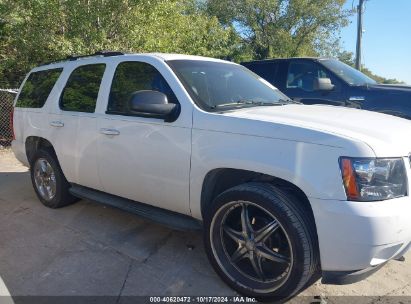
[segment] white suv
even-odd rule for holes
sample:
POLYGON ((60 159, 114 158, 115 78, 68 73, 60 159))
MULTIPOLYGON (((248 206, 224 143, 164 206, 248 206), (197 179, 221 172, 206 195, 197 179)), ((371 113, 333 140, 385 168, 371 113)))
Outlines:
POLYGON ((206 252, 215 270, 228 285, 244 295, 260 298, 289 298, 308 285, 311 279, 321 273, 324 283, 342 284, 355 282, 369 275, 390 260, 400 258, 410 248, 411 234, 410 164, 408 155, 411 150, 411 123, 406 120, 372 112, 329 106, 309 106, 294 103, 268 83, 242 66, 229 62, 202 57, 168 54, 123 54, 115 52, 100 52, 92 56, 74 57, 35 68, 27 76, 15 101, 13 152, 21 162, 30 167, 33 186, 42 204, 52 208, 62 207, 82 197, 120 208, 178 228, 203 228, 206 252))

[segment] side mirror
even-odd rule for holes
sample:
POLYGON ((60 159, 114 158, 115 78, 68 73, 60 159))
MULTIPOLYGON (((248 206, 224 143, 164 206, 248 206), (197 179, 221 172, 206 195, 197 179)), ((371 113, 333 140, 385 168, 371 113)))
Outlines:
POLYGON ((163 93, 158 91, 146 90, 141 90, 143 91, 138 91, 132 94, 129 103, 129 108, 131 113, 138 116, 156 118, 163 119, 168 122, 176 121, 179 113, 179 105, 175 104, 168 103, 168 97, 163 93))
POLYGON ((314 83, 314 90, 319 91, 329 91, 333 90, 335 86, 332 84, 330 79, 328 78, 315 78, 314 83))

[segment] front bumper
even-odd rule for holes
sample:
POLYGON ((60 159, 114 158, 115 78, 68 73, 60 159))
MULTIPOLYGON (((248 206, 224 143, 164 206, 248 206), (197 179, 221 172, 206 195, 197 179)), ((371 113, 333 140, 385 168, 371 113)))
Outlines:
POLYGON ((369 271, 373 272, 379 266, 392 259, 398 258, 405 254, 411 247, 411 197, 404 197, 378 202, 358 202, 314 199, 310 198, 316 222, 322 270, 325 274, 325 278, 347 274, 360 274, 359 279, 350 280, 346 283, 351 283, 363 278, 365 273, 369 275, 369 271))
POLYGON ((360 281, 368 277, 383 267, 387 263, 382 263, 382 264, 364 269, 355 271, 322 271, 322 278, 321 282, 324 284, 342 285, 355 283, 360 281))

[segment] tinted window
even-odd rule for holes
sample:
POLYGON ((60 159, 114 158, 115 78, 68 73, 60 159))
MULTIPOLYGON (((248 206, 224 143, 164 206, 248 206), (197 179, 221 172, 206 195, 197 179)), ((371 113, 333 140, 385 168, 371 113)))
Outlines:
POLYGON ((169 85, 157 69, 149 64, 141 62, 121 62, 118 66, 114 75, 109 98, 108 109, 108 113, 123 114, 128 113, 128 104, 132 96, 136 91, 147 90, 152 90, 161 92, 167 95, 169 103, 177 103, 177 100, 169 85))
POLYGON ((22 89, 16 104, 17 107, 36 108, 41 108, 45 103, 54 85, 62 72, 62 68, 54 69, 36 72, 31 73, 27 79, 22 89))
POLYGON ((261 63, 245 64, 245 66, 266 80, 273 84, 274 84, 274 82, 277 71, 278 64, 270 62, 263 62, 261 63))
POLYGON ((95 64, 93 65, 87 65, 76 68, 72 73, 69 78, 62 94, 60 106, 62 110, 69 111, 83 112, 94 113, 98 94, 105 68, 105 64, 95 64))
POLYGON ((333 59, 327 59, 319 61, 330 70, 342 78, 343 80, 352 85, 356 85, 358 86, 368 84, 376 84, 377 82, 359 71, 337 60, 333 59))
POLYGON ((239 65, 229 63, 208 61, 186 60, 173 60, 167 62, 173 69, 193 99, 202 109, 210 111, 232 110, 234 108, 258 106, 279 105, 289 101, 287 97, 264 80, 244 67, 239 65))
POLYGON ((291 62, 289 66, 287 77, 287 88, 296 88, 311 92, 314 91, 314 83, 315 79, 320 78, 331 78, 329 74, 319 65, 312 62, 291 62))

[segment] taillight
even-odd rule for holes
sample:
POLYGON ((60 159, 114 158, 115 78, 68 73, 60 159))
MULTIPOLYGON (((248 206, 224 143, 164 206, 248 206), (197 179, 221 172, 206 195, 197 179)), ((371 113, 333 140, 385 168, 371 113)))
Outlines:
POLYGON ((10 118, 10 128, 12 136, 12 140, 15 140, 14 125, 14 108, 11 109, 10 118))

